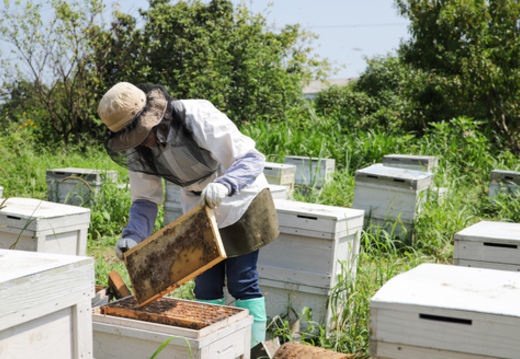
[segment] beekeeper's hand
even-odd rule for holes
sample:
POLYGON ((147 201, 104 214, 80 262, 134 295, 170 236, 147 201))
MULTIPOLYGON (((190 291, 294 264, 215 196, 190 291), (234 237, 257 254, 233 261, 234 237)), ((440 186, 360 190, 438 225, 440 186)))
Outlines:
POLYGON ((137 245, 137 242, 130 238, 120 238, 116 244, 115 249, 115 253, 118 258, 122 260, 123 259, 123 255, 124 253, 132 248, 137 245))
POLYGON ((204 189, 201 194, 200 206, 204 207, 206 204, 210 208, 214 208, 220 205, 223 199, 223 198, 227 196, 229 192, 227 187, 222 184, 218 183, 209 183, 204 189))

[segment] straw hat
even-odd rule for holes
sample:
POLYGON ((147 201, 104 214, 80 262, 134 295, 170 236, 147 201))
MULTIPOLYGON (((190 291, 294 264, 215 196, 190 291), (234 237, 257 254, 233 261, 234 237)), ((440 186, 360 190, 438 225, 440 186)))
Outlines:
POLYGON ((98 113, 101 119, 115 135, 111 138, 110 143, 112 150, 118 152, 134 148, 144 141, 153 127, 160 123, 165 113, 167 106, 167 101, 165 95, 159 90, 154 90, 149 93, 147 102, 147 96, 141 89, 127 82, 122 82, 115 85, 103 96, 98 107, 98 113), (124 128, 131 124, 132 126, 126 129, 124 128))

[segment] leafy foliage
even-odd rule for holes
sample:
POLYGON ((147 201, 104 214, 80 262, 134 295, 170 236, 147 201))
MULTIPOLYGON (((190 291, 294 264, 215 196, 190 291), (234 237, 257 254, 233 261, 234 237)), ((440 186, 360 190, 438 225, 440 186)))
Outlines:
POLYGON ((103 9, 102 2, 95 0, 69 2, 61 0, 50 1, 54 13, 49 21, 45 22, 42 17, 42 4, 36 4, 31 1, 25 2, 24 7, 18 3, 13 4, 17 6, 13 11, 11 1, 5 1, 5 6, 0 11, 0 37, 12 46, 13 57, 3 60, 3 70, 0 80, 2 84, 2 95, 7 102, 3 109, 3 121, 13 121, 20 112, 19 107, 23 106, 24 110, 39 121, 38 131, 45 140, 53 139, 68 144, 73 140, 86 139, 92 134, 94 129, 91 125, 91 118, 95 112, 96 96, 91 96, 99 90, 95 79, 95 74, 90 71, 91 39, 90 34, 98 25, 97 21, 103 9))
POLYGON ((102 67, 101 62, 110 64, 103 69, 102 73, 107 85, 119 81, 159 83, 165 85, 176 98, 203 98, 208 99, 237 123, 262 119, 273 121, 284 119, 288 109, 301 101, 301 90, 304 82, 323 72, 327 67, 327 63, 310 57, 311 48, 307 44, 314 36, 300 29, 298 25, 288 26, 276 32, 268 26, 262 14, 252 14, 242 5, 235 9, 229 0, 212 0, 206 5, 197 0, 188 0, 171 4, 166 1, 152 1, 149 10, 140 13, 145 21, 144 29, 137 29, 135 19, 119 13, 110 32, 105 34, 113 47, 107 56, 96 56, 98 69, 102 67), (132 62, 126 61, 130 55, 132 62))
MULTIPOLYGON (((518 153, 520 149, 519 135, 520 128, 519 124, 520 112, 518 105, 520 98, 520 30, 518 23, 520 16, 520 3, 515 0, 492 0, 488 1, 474 0, 396 0, 400 13, 411 20, 411 39, 400 47, 400 55, 405 62, 425 75, 425 85, 417 89, 413 98, 423 110, 419 114, 425 123, 445 121, 455 117, 466 116, 489 121, 489 128, 498 134, 505 142, 505 146, 518 153)), ((502 145, 498 137, 495 144, 502 145)))

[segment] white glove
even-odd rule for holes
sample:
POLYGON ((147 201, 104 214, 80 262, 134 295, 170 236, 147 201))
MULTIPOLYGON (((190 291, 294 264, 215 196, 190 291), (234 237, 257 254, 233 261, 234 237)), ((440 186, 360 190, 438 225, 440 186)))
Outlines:
POLYGON ((206 205, 210 208, 214 208, 220 205, 223 199, 223 198, 227 196, 229 192, 227 187, 222 184, 218 183, 209 183, 203 190, 201 194, 200 206, 203 207, 206 205))
POLYGON ((123 260, 123 255, 124 253, 132 248, 137 245, 137 242, 132 239, 128 238, 120 238, 116 244, 115 249, 115 253, 118 258, 122 260, 123 260))

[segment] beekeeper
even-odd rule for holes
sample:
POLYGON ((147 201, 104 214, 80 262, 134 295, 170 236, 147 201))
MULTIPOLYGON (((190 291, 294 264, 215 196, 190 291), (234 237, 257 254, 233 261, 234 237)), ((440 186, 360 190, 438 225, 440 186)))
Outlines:
POLYGON ((135 86, 129 83, 121 82, 112 87, 101 99, 98 109, 98 114, 107 127, 106 148, 112 159, 128 168, 132 198, 128 223, 115 247, 116 255, 122 259, 123 253, 150 236, 158 213, 158 207, 163 201, 162 178, 181 187, 181 200, 183 212, 187 212, 198 205, 216 208, 215 215, 228 258, 196 277, 194 293, 197 300, 215 304, 224 304, 224 284, 235 299, 237 307, 247 308, 254 319, 252 331, 252 346, 264 340, 266 319, 265 301, 258 284, 257 264, 259 249, 278 237, 278 223, 271 195, 263 171, 265 157, 255 149, 255 141, 241 133, 228 117, 206 100, 178 100, 170 97, 165 87, 158 85, 142 84, 135 86))

